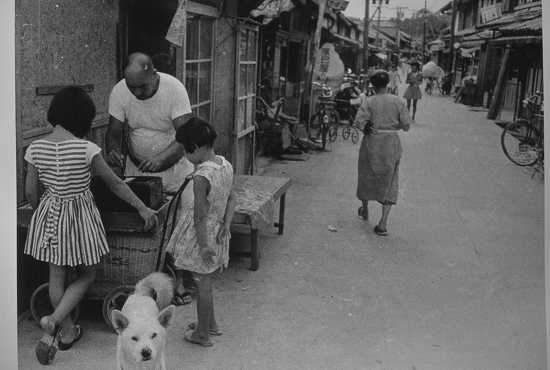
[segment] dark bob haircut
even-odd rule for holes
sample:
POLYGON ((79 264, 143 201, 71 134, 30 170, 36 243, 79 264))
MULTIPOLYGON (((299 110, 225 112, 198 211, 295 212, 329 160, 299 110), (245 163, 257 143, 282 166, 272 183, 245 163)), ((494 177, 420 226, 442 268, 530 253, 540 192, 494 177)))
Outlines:
POLYGON ((56 93, 51 102, 48 110, 47 117, 48 122, 54 126, 60 125, 78 138, 83 138, 89 133, 93 120, 96 114, 96 109, 93 101, 87 93, 82 88, 75 86, 70 86, 62 89, 56 93))
POLYGON ((186 152, 189 153, 193 153, 198 148, 205 146, 209 148, 212 148, 216 138, 217 138, 217 134, 214 128, 207 122, 197 117, 191 117, 183 126, 179 127, 176 133, 176 141, 183 145, 186 152))
POLYGON ((389 82, 389 73, 383 70, 376 70, 372 76, 371 75, 370 81, 374 88, 378 90, 387 86, 389 82))

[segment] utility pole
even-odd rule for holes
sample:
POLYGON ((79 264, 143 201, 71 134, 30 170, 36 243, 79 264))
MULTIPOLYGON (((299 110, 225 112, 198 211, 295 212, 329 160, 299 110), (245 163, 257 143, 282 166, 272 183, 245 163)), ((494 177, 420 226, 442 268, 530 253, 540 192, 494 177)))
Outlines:
POLYGON ((397 27, 397 34, 396 36, 398 53, 399 55, 399 59, 401 56, 400 48, 401 34, 401 19, 403 16, 405 7, 396 7, 397 27))
POLYGON ((425 0, 424 14, 423 21, 423 37, 422 56, 422 63, 424 64, 426 61, 426 33, 427 13, 427 0, 425 0))
POLYGON ((366 72, 368 69, 368 59, 369 53, 368 49, 369 21, 369 8, 370 0, 365 0, 365 12, 364 17, 363 44, 363 68, 366 72))
POLYGON ((450 38, 450 59, 448 63, 448 66, 449 72, 454 73, 454 53, 455 33, 456 11, 456 0, 452 0, 452 9, 451 22, 450 29, 451 33, 450 38))
POLYGON ((378 7, 378 14, 377 23, 376 42, 376 46, 379 47, 380 47, 379 42, 380 30, 379 32, 380 27, 381 15, 381 10, 382 0, 379 0, 378 7))

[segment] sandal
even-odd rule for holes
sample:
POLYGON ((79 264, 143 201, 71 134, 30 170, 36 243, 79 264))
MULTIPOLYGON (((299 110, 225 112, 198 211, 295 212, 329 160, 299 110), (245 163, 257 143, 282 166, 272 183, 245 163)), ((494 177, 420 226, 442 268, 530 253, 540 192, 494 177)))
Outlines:
POLYGON ((59 335, 61 327, 58 325, 54 325, 53 331, 47 330, 46 325, 43 323, 44 317, 41 320, 40 325, 43 329, 45 333, 52 338, 45 341, 42 337, 36 346, 35 351, 36 357, 40 364, 45 365, 50 365, 53 361, 58 348, 59 339, 59 335))
POLYGON ((77 342, 81 339, 83 335, 83 331, 80 325, 76 324, 74 327, 77 332, 77 334, 74 339, 70 342, 68 343, 64 343, 64 342, 60 340, 58 344, 58 348, 60 351, 64 351, 68 350, 77 342))
POLYGON ((188 305, 188 304, 192 303, 192 296, 190 292, 186 292, 182 293, 175 293, 172 302, 173 305, 178 306, 188 305))
MULTIPOLYGON (((223 334, 220 330, 216 330, 210 329, 209 331, 209 335, 217 336, 221 336, 223 334)), ((194 330, 197 328, 197 323, 195 322, 193 322, 188 325, 188 327, 189 329, 194 330)))
POLYGON ((363 211, 363 206, 360 206, 358 209, 358 216, 362 219, 366 221, 368 221, 368 211, 366 217, 365 214, 363 211))
POLYGON ((387 229, 384 229, 380 227, 377 225, 376 227, 375 225, 374 231, 377 235, 382 236, 387 236, 388 234, 388 233, 387 229))
POLYGON ((204 340, 196 339, 198 338, 194 337, 195 331, 190 331, 184 335, 184 340, 191 343, 203 346, 204 347, 209 347, 213 346, 213 344, 209 339, 205 341, 204 340))

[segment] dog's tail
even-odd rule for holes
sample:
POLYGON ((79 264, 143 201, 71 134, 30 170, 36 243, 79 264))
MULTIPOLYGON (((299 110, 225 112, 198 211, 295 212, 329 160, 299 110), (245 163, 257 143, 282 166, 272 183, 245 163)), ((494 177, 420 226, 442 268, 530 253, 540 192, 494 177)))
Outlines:
POLYGON ((159 310, 161 310, 170 305, 173 298, 174 290, 174 284, 172 279, 167 274, 159 272, 155 272, 148 275, 143 279, 139 281, 136 285, 134 294, 138 295, 149 296, 156 300, 159 310))

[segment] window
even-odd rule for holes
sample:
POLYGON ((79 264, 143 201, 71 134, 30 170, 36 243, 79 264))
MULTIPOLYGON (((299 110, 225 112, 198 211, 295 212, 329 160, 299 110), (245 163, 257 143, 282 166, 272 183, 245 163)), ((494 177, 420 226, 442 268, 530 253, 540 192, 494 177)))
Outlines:
POLYGON ((188 92, 193 114, 207 121, 211 121, 212 101, 212 84, 213 62, 213 36, 214 20, 211 18, 190 15, 187 20, 185 70, 185 85, 188 92))
POLYGON ((253 126, 256 89, 257 50, 257 43, 258 33, 257 29, 251 27, 241 26, 238 35, 238 64, 237 79, 238 83, 237 114, 236 120, 237 132, 240 133, 248 129, 253 126))

